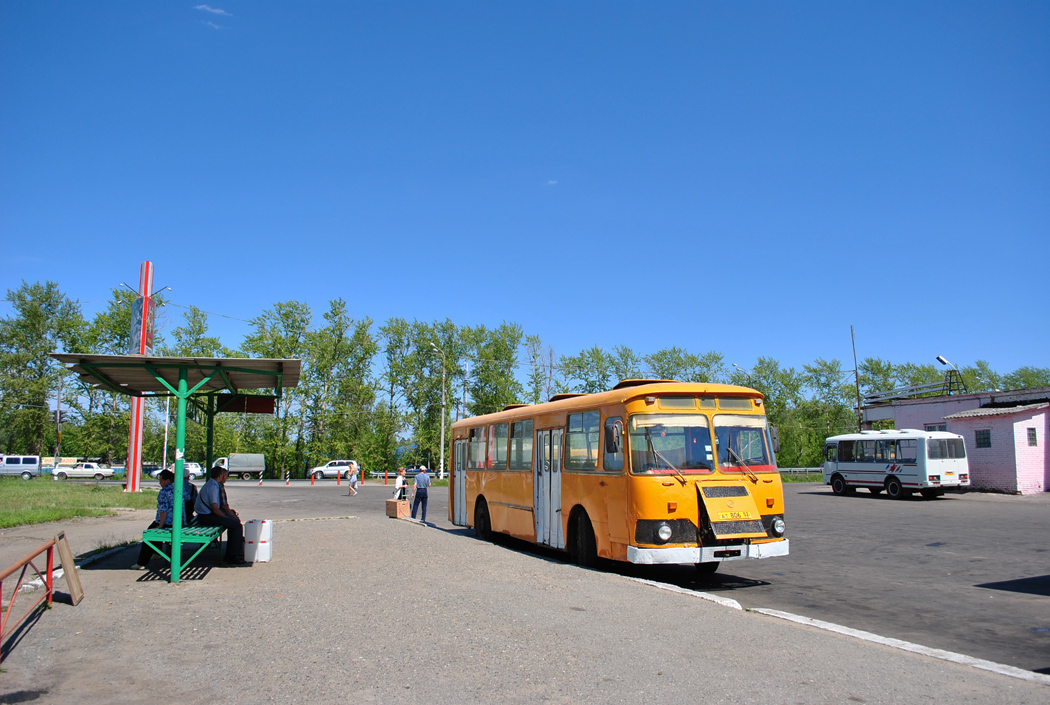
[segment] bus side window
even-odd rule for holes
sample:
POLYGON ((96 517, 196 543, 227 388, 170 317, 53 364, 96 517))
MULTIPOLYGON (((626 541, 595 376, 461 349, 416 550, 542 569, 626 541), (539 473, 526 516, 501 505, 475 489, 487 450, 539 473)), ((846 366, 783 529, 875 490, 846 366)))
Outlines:
POLYGON ((565 457, 565 468, 569 470, 596 470, 597 466, 600 419, 600 411, 590 411, 577 414, 568 414, 567 425, 565 457))
POLYGON ((826 445, 825 453, 825 457, 827 461, 836 462, 838 455, 838 451, 837 446, 833 444, 826 445))
POLYGON ((917 458, 917 443, 915 439, 905 439, 897 441, 897 458, 900 462, 907 463, 915 463, 917 458))
POLYGON ((603 458, 603 471, 622 471, 624 467, 624 439, 622 419, 618 417, 606 418, 604 428, 605 440, 603 458))
POLYGON ((856 460, 859 462, 875 462, 875 446, 876 442, 874 440, 858 441, 857 454, 856 460))
POLYGON ((843 441, 838 444, 838 462, 854 462, 854 453, 855 441, 843 441))

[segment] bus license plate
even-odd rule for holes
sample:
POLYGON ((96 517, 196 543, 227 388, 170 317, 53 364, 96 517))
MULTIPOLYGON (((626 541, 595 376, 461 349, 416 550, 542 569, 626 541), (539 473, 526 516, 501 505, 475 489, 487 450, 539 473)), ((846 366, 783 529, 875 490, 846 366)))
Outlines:
POLYGON ((750 512, 746 511, 735 511, 733 512, 723 512, 719 514, 719 521, 744 520, 750 520, 752 517, 750 512))

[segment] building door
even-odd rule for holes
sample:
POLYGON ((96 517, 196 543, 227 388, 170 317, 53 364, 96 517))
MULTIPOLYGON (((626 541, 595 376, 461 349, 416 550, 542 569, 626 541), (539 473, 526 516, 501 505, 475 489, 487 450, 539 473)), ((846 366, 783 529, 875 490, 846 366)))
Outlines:
POLYGON ((457 440, 454 444, 454 515, 453 524, 460 526, 467 526, 466 478, 467 440, 457 440))
POLYGON ((534 478, 535 495, 534 500, 537 543, 558 548, 565 548, 564 532, 561 519, 561 455, 562 429, 536 431, 534 478))

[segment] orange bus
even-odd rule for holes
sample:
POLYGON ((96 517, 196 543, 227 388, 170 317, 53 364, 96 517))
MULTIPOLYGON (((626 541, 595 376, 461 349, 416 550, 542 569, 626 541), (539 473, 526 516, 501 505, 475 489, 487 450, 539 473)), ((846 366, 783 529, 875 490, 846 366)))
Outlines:
POLYGON ((593 565, 598 557, 640 564, 695 564, 702 572, 714 572, 723 561, 788 555, 782 485, 775 459, 776 433, 766 422, 762 393, 745 387, 652 380, 628 380, 603 393, 554 395, 547 404, 507 406, 502 412, 460 420, 452 428, 452 467, 449 518, 455 525, 473 527, 478 538, 489 540, 494 532, 568 552, 576 564, 593 565))

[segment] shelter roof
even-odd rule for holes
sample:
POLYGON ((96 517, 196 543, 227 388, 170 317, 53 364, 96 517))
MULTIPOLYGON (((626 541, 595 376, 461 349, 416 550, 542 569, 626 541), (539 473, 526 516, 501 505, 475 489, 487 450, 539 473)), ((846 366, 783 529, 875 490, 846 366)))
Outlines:
POLYGON ((246 389, 276 389, 298 386, 302 362, 297 359, 163 357, 136 355, 102 355, 54 352, 51 356, 63 363, 85 383, 98 386, 130 396, 172 396, 172 390, 178 388, 180 369, 186 369, 189 389, 210 377, 197 392, 225 390, 234 393, 246 389))

